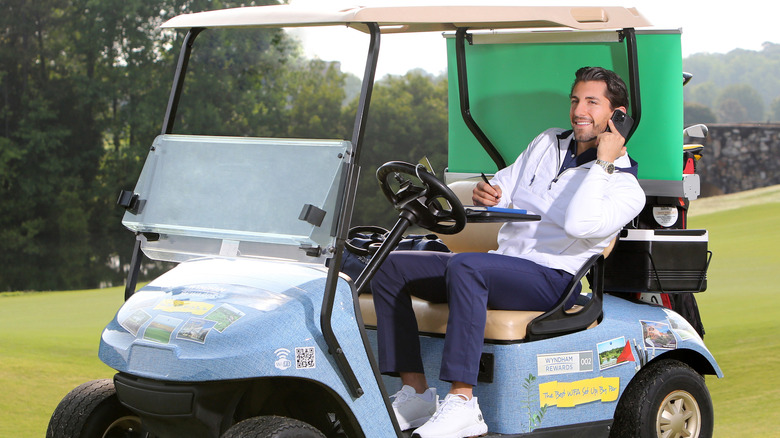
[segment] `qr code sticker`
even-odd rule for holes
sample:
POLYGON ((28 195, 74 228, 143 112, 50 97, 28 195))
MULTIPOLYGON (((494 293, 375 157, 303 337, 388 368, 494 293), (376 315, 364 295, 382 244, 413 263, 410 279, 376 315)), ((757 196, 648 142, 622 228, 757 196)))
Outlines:
POLYGON ((296 369, 310 369, 316 367, 315 356, 315 347, 297 347, 295 349, 296 369))

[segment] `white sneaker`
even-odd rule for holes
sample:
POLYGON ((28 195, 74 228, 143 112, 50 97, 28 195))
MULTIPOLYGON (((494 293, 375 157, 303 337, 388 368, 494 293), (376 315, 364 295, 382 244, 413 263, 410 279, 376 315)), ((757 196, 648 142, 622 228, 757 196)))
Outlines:
POLYGON ((412 437, 425 438, 462 438, 478 436, 487 434, 488 428, 484 421, 477 402, 477 396, 467 401, 465 396, 454 394, 448 394, 438 408, 435 414, 421 427, 415 430, 412 437))
POLYGON ((438 397, 436 394, 436 388, 429 388, 422 394, 417 394, 414 388, 405 384, 395 395, 391 396, 393 399, 392 406, 401 430, 406 430, 418 427, 426 423, 436 410, 438 402, 438 397))

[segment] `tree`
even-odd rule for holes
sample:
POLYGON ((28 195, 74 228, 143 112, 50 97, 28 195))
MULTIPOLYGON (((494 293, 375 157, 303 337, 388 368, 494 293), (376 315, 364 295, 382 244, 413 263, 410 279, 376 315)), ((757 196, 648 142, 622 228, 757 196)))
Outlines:
POLYGON ((708 124, 717 123, 717 119, 714 113, 706 106, 696 103, 686 103, 684 106, 684 125, 688 126, 700 123, 708 124))
POLYGON ((763 100, 759 93, 752 87, 746 84, 734 84, 726 87, 720 92, 716 100, 719 118, 720 122, 735 122, 764 121, 764 107, 763 100))
MULTIPOLYGON (((447 142, 447 81, 442 77, 437 78, 420 71, 412 71, 403 76, 388 76, 375 84, 361 159, 362 169, 355 208, 352 220, 352 225, 377 225, 389 227, 396 221, 397 213, 381 193, 375 175, 377 168, 388 161, 398 160, 416 163, 424 156, 428 157, 439 176, 446 166, 447 142)), ((345 112, 345 117, 353 118, 357 102, 353 102, 345 112)))
MULTIPOLYGON (((37 2, 6 0, 0 14, 0 254, 0 290, 81 288, 121 283, 131 254, 133 235, 121 226, 122 210, 114 205, 120 189, 133 188, 154 137, 159 134, 183 32, 158 29, 162 22, 179 13, 234 6, 234 2, 215 0, 162 0, 153 7, 143 0, 42 0, 37 2)), ((338 63, 302 59, 300 47, 280 29, 254 32, 208 30, 198 35, 173 133, 258 136, 350 138, 357 100, 345 107, 347 75, 341 72, 338 63)), ((414 162, 427 154, 438 171, 446 165, 447 81, 418 71, 399 77, 389 77, 377 83, 369 119, 361 189, 356 210, 357 223, 391 225, 396 214, 378 190, 373 173, 382 162, 397 159, 414 162)), ((275 3, 263 0, 251 4, 275 3)))
MULTIPOLYGON (((132 244, 132 235, 120 226, 121 211, 114 205, 119 188, 132 188, 150 144, 160 127, 182 34, 156 29, 165 19, 183 12, 232 6, 226 2, 202 0, 163 0, 153 7, 141 0, 46 0, 38 2, 10 0, 3 3, 0 19, 0 140, 0 253, 0 289, 55 289, 96 286, 121 279, 132 244), (108 264, 119 256, 119 263, 108 264)), ((281 62, 296 50, 281 30, 265 32, 261 36, 215 42, 212 67, 228 75, 220 87, 195 80, 189 89, 196 102, 216 101, 204 114, 219 114, 209 119, 245 135, 258 135, 252 120, 235 116, 233 110, 253 109, 251 103, 284 110, 284 95, 256 91, 251 87, 264 81, 273 82, 274 63, 281 62), (257 62, 253 71, 231 71, 231 60, 242 56, 257 62), (241 96, 248 86, 251 95, 241 96)), ((184 109, 180 125, 195 129, 201 121, 184 109)))
MULTIPOLYGON (((780 44, 766 42, 761 51, 737 49, 725 54, 695 54, 683 60, 683 70, 694 74, 693 82, 684 88, 686 102, 702 104, 711 108, 726 107, 721 101, 732 98, 737 99, 748 114, 739 122, 765 122, 763 113, 750 106, 754 105, 744 101, 735 96, 729 96, 719 99, 718 95, 728 87, 739 84, 748 85, 756 91, 763 108, 768 107, 774 99, 780 96, 780 44)), ((732 120, 721 119, 721 122, 728 122, 732 120)))
POLYGON ((79 99, 82 82, 69 74, 77 61, 70 58, 69 33, 60 31, 68 5, 65 1, 34 2, 10 1, 5 3, 0 20, 3 30, 0 43, 0 74, 3 98, 0 111, 3 120, 0 162, 6 172, 0 192, 3 201, 0 205, 0 264, 4 267, 0 276, 0 289, 72 287, 90 275, 86 269, 90 265, 89 242, 86 222, 89 212, 89 186, 97 171, 97 161, 100 154, 99 132, 92 117, 90 98, 79 99))
POLYGON ((683 88, 684 92, 684 98, 685 102, 700 104, 707 107, 713 107, 715 99, 720 91, 720 87, 710 81, 700 83, 696 81, 699 78, 695 75, 692 82, 687 85, 683 88))
POLYGON ((289 100, 289 110, 287 114, 287 135, 291 137, 316 138, 348 138, 348 132, 342 116, 342 104, 345 98, 345 91, 344 87, 346 74, 341 72, 338 63, 328 62, 317 60, 299 60, 291 65, 284 78, 282 86, 289 100))
POLYGON ((769 121, 776 123, 780 123, 780 96, 776 98, 775 98, 772 103, 770 109, 770 117, 769 121))
MULTIPOLYGON (((251 136, 285 136, 290 97, 284 89, 288 65, 295 65, 301 51, 297 44, 280 29, 252 30, 204 30, 196 39, 173 131, 178 134, 251 136)), ((128 45, 121 58, 128 60, 117 65, 122 86, 115 87, 111 115, 116 124, 111 127, 112 147, 106 150, 99 180, 103 203, 100 210, 111 213, 104 215, 103 230, 105 246, 103 252, 110 260, 118 260, 112 273, 113 282, 121 282, 131 254, 133 235, 121 226, 122 211, 114 205, 119 189, 133 189, 152 141, 160 132, 176 61, 184 35, 183 31, 159 31, 152 29, 136 43, 128 45)), ((224 8, 238 6, 233 2, 196 0, 169 2, 159 15, 149 20, 155 24, 182 12, 224 8)), ((267 0, 253 3, 267 4, 276 2, 267 0)))
POLYGON ((748 112, 739 100, 734 98, 728 98, 719 101, 717 109, 718 118, 725 123, 739 123, 748 120, 748 112))

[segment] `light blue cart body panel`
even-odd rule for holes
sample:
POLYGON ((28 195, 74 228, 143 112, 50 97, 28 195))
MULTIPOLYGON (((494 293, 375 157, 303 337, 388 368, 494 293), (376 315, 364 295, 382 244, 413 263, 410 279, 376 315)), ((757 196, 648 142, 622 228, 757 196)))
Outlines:
MULTIPOLYGON (((493 356, 493 383, 478 383, 475 392, 482 412, 491 432, 506 434, 515 434, 528 432, 535 428, 544 428, 612 419, 620 396, 642 365, 652 360, 680 349, 692 350, 707 359, 718 376, 722 374, 713 357, 693 328, 677 313, 659 306, 635 303, 607 294, 604 298, 604 319, 597 327, 573 334, 535 342, 503 344, 486 343, 482 351, 493 356), (655 339, 645 339, 646 333, 659 333, 655 339)), ((425 370, 431 384, 436 384, 439 394, 446 394, 450 384, 438 380, 444 338, 425 336, 420 339, 425 370)), ((385 376, 385 384, 391 393, 401 386, 399 379, 385 376)), ((372 345, 376 346, 376 331, 370 330, 369 335, 372 345)))
POLYGON ((232 259, 212 259, 183 263, 138 291, 128 300, 102 334, 99 353, 101 360, 114 369, 137 376, 171 382, 200 382, 279 377, 307 379, 321 383, 336 393, 353 412, 366 436, 395 436, 394 431, 364 346, 353 306, 352 289, 346 280, 339 280, 333 315, 333 329, 364 392, 360 398, 352 398, 325 343, 319 326, 321 306, 327 271, 319 266, 260 260, 232 259))

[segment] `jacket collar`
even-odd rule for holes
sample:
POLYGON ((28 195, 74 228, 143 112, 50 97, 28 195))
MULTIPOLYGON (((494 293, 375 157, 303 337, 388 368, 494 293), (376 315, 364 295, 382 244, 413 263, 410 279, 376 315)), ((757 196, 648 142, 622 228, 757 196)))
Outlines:
MULTIPOLYGON (((622 172, 629 173, 637 177, 638 171, 638 162, 633 159, 626 153, 626 156, 618 158, 615 163, 616 169, 622 172)), ((576 141, 573 136, 573 130, 566 130, 557 135, 562 150, 567 139, 569 144, 566 147, 567 155, 576 154, 576 141)), ((576 156, 576 167, 590 162, 595 162, 596 158, 596 149, 589 149, 578 156, 576 156)))

